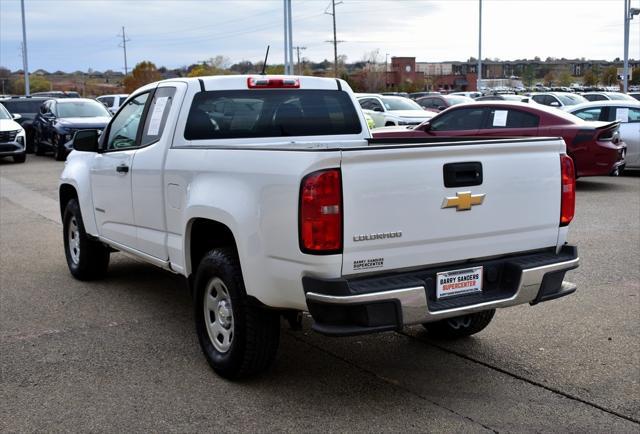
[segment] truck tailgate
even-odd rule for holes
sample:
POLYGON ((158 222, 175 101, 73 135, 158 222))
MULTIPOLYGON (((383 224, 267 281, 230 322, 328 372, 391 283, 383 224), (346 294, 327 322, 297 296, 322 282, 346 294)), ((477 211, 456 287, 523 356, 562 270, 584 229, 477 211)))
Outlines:
MULTIPOLYGON (((343 275, 399 269, 506 254, 556 246, 559 232, 561 181, 559 154, 564 153, 565 145, 561 139, 527 139, 465 143, 395 146, 371 146, 366 149, 343 150, 341 163, 344 209, 344 238, 343 275), (482 181, 480 185, 445 187, 443 167, 451 163, 454 171, 466 167, 458 163, 481 163, 482 181), (468 191, 477 203, 484 196, 481 204, 473 205, 467 210, 457 210, 468 206, 468 191)), ((464 184, 464 172, 460 179, 452 184, 464 184)))

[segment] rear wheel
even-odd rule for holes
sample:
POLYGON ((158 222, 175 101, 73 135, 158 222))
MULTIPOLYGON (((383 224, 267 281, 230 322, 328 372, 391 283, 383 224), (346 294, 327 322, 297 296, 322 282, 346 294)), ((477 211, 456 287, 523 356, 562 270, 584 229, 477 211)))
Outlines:
POLYGON ((260 306, 246 295, 239 264, 234 251, 230 249, 214 249, 203 258, 197 270, 195 285, 195 312, 196 330, 201 347, 208 362, 220 376, 231 379, 238 379, 262 372, 268 368, 275 357, 279 341, 279 314, 260 306))
POLYGON ((67 263, 70 271, 73 276, 80 280, 94 280, 104 276, 108 267, 110 256, 110 252, 108 247, 97 240, 90 238, 85 231, 78 201, 74 198, 67 203, 64 214, 63 223, 64 246, 67 263))
POLYGON ((392 126, 396 126, 396 124, 392 122, 389 121, 385 123, 386 128, 387 127, 392 126))
POLYGON ((457 339, 470 336, 481 331, 489 325, 495 314, 495 309, 484 311, 446 319, 434 322, 424 323, 423 326, 432 337, 439 339, 457 339))

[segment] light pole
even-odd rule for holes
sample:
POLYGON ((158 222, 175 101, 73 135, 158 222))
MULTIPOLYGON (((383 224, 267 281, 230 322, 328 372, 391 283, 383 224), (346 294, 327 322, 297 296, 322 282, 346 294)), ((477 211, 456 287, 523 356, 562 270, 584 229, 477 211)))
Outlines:
POLYGON ((384 73, 385 79, 385 90, 389 89, 388 88, 388 59, 389 53, 385 53, 385 75, 384 73))
POLYGON ((292 19, 291 0, 284 0, 284 69, 284 75, 294 75, 293 64, 292 25, 292 19))
POLYGON ((481 52, 482 44, 482 0, 479 0, 479 40, 478 38, 479 47, 477 65, 477 91, 480 91, 482 76, 482 56, 481 52))
POLYGON ((624 0, 625 4, 624 17, 624 57, 623 80, 623 92, 628 92, 628 85, 629 69, 628 60, 629 38, 629 34, 630 22, 634 16, 640 14, 640 9, 635 8, 631 8, 631 0, 624 0))
POLYGON ((22 25, 23 42, 22 46, 24 78, 25 84, 25 95, 28 96, 30 95, 30 86, 29 79, 28 62, 27 49, 26 30, 25 17, 24 0, 21 0, 22 25))

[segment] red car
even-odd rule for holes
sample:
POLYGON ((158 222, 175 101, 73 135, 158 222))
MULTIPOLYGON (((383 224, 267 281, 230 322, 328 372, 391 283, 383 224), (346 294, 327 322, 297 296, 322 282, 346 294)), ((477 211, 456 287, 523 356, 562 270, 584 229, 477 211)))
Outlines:
POLYGON ((498 137, 536 136, 547 137, 562 137, 566 143, 568 155, 572 157, 576 170, 576 177, 586 176, 617 175, 624 167, 624 155, 627 147, 619 138, 619 122, 588 122, 558 109, 535 104, 501 101, 491 101, 457 105, 442 112, 431 119, 417 126, 381 128, 373 131, 373 137, 377 139, 446 137, 463 136, 498 137))

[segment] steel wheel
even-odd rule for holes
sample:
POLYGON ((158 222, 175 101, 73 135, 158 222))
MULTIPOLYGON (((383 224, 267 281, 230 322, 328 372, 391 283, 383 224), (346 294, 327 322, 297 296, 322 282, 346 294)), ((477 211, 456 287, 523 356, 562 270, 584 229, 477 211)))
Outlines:
POLYGON ((228 289, 222 280, 217 277, 213 277, 208 283, 204 295, 204 316, 209 337, 215 349, 221 353, 226 353, 231 346, 234 335, 234 323, 232 305, 228 289))
POLYGON ((80 258, 80 236, 79 227, 75 216, 71 217, 68 228, 67 233, 70 257, 75 265, 79 264, 80 258))

